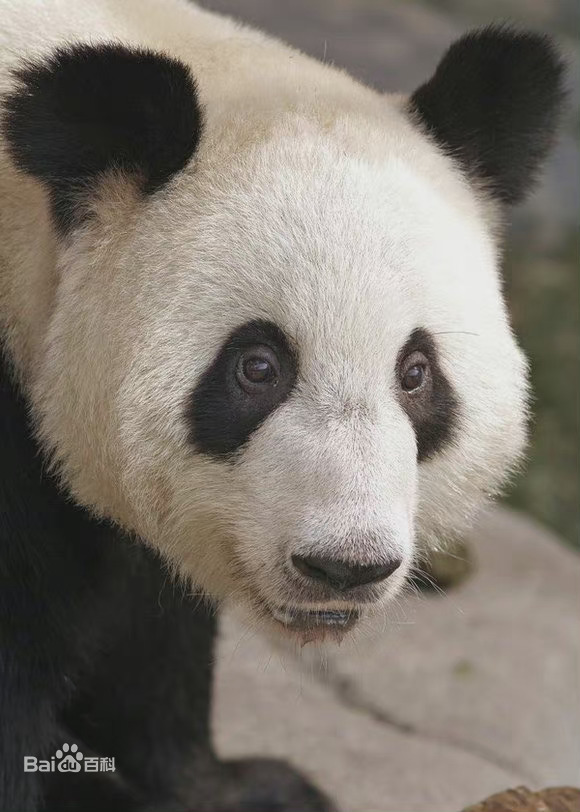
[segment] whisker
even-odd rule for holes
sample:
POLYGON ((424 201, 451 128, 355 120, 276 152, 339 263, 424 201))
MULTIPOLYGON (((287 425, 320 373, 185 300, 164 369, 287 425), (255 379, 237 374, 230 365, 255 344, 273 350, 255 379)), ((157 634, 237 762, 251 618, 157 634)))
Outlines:
POLYGON ((423 570, 419 568, 415 568, 414 573, 416 579, 425 583, 431 588, 437 592, 442 596, 447 597, 446 591, 439 586, 436 582, 433 577, 423 570))
POLYGON ((472 336, 481 337, 480 333, 468 331, 438 331, 431 334, 436 335, 467 335, 472 336))

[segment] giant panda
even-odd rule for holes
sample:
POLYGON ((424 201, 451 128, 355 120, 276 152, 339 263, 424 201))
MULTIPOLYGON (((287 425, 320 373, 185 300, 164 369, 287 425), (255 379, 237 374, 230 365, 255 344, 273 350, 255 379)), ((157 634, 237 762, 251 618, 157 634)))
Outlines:
POLYGON ((525 445, 528 394, 527 365, 510 329, 498 270, 508 207, 524 198, 550 148, 563 95, 561 60, 548 38, 499 26, 473 31, 450 46, 432 77, 410 95, 383 95, 269 37, 182 0, 0 0, 0 327, 3 350, 0 383, 0 811, 17 812, 170 812, 304 812, 331 809, 331 800, 290 767, 270 759, 220 762, 212 751, 209 722, 214 611, 208 601, 236 603, 252 623, 299 644, 352 636, 400 592, 420 552, 454 538, 518 465, 525 445), (58 770, 64 752, 90 758, 115 758, 115 771, 58 770), (46 771, 24 770, 26 756, 48 765, 46 771))

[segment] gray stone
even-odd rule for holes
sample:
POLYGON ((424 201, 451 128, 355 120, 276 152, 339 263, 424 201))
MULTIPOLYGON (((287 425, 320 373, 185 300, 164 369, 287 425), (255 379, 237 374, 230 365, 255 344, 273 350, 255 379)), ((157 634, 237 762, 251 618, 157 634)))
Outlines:
POLYGON ((547 532, 519 514, 499 508, 484 516, 469 540, 476 556, 475 576, 448 596, 410 597, 389 613, 383 628, 354 645, 322 652, 308 647, 297 653, 275 645, 246 630, 231 613, 223 619, 218 658, 214 727, 219 751, 226 756, 257 754, 285 757, 310 775, 339 800, 345 812, 452 812, 508 787, 524 783, 534 789, 550 784, 580 784, 580 714, 577 669, 580 637, 577 633, 580 557, 566 549, 547 532))

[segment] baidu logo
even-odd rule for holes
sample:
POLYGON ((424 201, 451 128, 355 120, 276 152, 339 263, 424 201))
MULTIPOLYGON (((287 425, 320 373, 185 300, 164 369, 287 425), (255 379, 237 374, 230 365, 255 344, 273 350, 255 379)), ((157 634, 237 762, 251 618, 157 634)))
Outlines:
POLYGON ((64 743, 61 749, 56 750, 57 769, 61 772, 81 772, 81 762, 83 758, 83 754, 78 750, 78 746, 74 743, 69 747, 68 743, 64 743))
POLYGON ((59 772, 64 773, 77 772, 115 772, 115 759, 107 757, 85 757, 76 744, 64 743, 61 748, 57 749, 54 757, 46 760, 40 759, 34 756, 24 756, 24 772, 59 772))

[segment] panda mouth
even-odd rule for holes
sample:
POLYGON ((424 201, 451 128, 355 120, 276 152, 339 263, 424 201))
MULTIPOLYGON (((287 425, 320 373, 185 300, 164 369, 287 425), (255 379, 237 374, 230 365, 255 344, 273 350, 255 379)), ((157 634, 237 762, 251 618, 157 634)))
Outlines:
POLYGON ((340 637, 355 625, 359 618, 359 612, 355 609, 342 610, 336 609, 305 610, 288 607, 272 607, 270 611, 273 619, 290 631, 298 632, 304 637, 312 640, 322 638, 328 633, 334 633, 336 637, 340 637))

